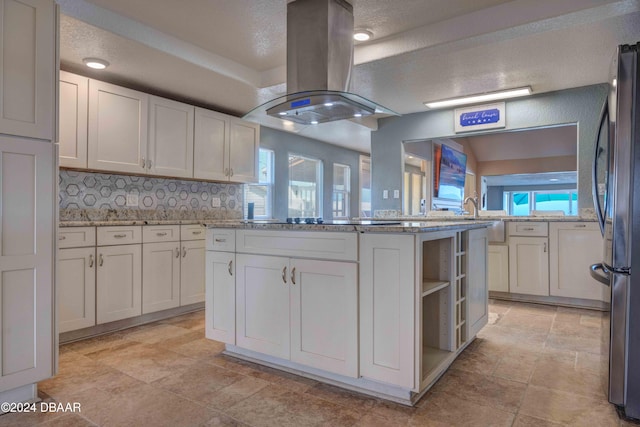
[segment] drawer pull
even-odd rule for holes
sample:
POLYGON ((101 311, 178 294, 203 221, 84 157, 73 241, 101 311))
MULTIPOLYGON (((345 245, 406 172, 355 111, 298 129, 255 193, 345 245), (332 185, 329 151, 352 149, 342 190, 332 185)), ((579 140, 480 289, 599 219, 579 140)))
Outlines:
POLYGON ((291 281, 294 286, 296 284, 295 279, 295 272, 296 268, 294 266, 293 269, 291 271, 291 281))
POLYGON ((578 224, 574 226, 577 228, 584 228, 587 226, 584 224, 578 224))
POLYGON ((183 246, 182 251, 182 256, 183 258, 186 257, 187 253, 186 248, 187 247, 183 246))
POLYGON ((167 232, 159 232, 155 234, 160 237, 168 235, 167 234, 167 232))
POLYGON ((99 266, 103 266, 104 260, 103 261, 103 256, 101 253, 99 256, 99 266))
POLYGON ((192 234, 195 235, 199 235, 203 232, 200 230, 198 231, 192 231, 192 234))
POLYGON ((113 237, 116 238, 124 238, 128 236, 125 234, 114 234, 113 237))
POLYGON ((544 248, 543 251, 545 254, 547 251, 547 244, 548 243, 544 242, 543 247, 544 248))
POLYGON ((175 257, 178 258, 180 257, 180 250, 178 246, 176 249, 176 252, 175 257))
POLYGON ((94 258, 93 254, 90 254, 89 257, 89 268, 93 268, 94 264, 94 258))
POLYGON ((233 266, 233 260, 231 260, 228 265, 228 271, 231 277, 232 276, 233 276, 232 270, 233 266))
POLYGON ((526 227, 524 228, 523 229, 523 230, 528 231, 533 231, 536 229, 532 227, 526 227))
POLYGON ((282 277, 283 283, 287 284, 287 267, 285 266, 282 271, 282 277))
POLYGON ((66 238, 66 236, 59 236, 59 240, 62 241, 60 240, 65 240, 66 238))
POLYGON ((216 240, 214 241, 218 243, 222 243, 226 242, 226 239, 223 239, 217 238, 213 240, 216 240))

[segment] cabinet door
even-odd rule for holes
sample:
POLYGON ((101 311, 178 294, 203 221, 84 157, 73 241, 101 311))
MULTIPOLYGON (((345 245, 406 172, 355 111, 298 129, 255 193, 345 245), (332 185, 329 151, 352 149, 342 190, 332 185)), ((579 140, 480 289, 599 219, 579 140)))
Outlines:
POLYGON ((88 168, 95 169, 134 173, 139 174, 147 172, 147 135, 148 95, 140 92, 94 80, 89 80, 89 87, 88 152, 88 168))
POLYGON ((97 247, 97 254, 98 265, 97 274, 96 310, 97 324, 105 323, 131 317, 142 315, 141 293, 142 289, 142 261, 140 244, 128 245, 97 247))
POLYGON ((229 117, 219 113, 195 107, 194 155, 194 178, 208 179, 213 180, 229 180, 228 173, 229 151, 228 151, 230 131, 229 130, 229 117))
POLYGON ((59 326, 58 330, 60 333, 96 325, 95 308, 96 301, 95 248, 90 248, 62 249, 58 251, 58 279, 57 283, 58 293, 58 316, 59 326))
POLYGON ((193 147, 194 107, 190 105, 150 95, 149 104, 149 147, 150 173, 158 175, 193 178, 193 147))
POLYGON ((508 246, 502 245, 488 245, 488 285, 489 291, 509 292, 509 281, 508 258, 508 246))
POLYGON ((412 235, 403 236, 378 234, 361 234, 360 242, 360 376, 412 389, 414 388, 415 320, 414 294, 415 288, 415 241, 412 235))
POLYGON ((358 307, 357 264, 338 262, 292 259, 290 263, 291 307, 291 360, 309 366, 331 372, 356 378, 358 374, 358 307))
POLYGON ((55 168, 55 145, 47 142, 0 136, 0 318, 1 326, 0 353, 1 357, 0 392, 16 388, 53 376, 55 347, 54 332, 54 246, 57 172, 55 168))
POLYGON ((181 242, 182 248, 182 254, 180 270, 180 305, 186 305, 205 301, 205 240, 195 240, 193 241, 185 241, 181 242))
POLYGON ((88 78, 65 72, 60 70, 59 91, 59 152, 60 166, 79 168, 87 168, 87 128, 88 78))
POLYGON ((488 318, 488 298, 487 275, 487 249, 488 241, 486 229, 468 230, 467 251, 468 268, 467 271, 467 299, 468 315, 467 319, 468 323, 468 337, 473 337, 487 324, 488 318))
POLYGON ((207 251, 206 256, 206 286, 205 319, 206 323, 205 330, 207 338, 231 344, 236 344, 236 302, 235 257, 235 253, 207 251))
POLYGON ((54 139, 56 53, 56 14, 54 1, 26 0, 1 0, 0 5, 0 14, 2 21, 0 28, 0 62, 2 78, 0 84, 0 133, 50 140, 54 139))
POLYGON ((229 165, 230 169, 229 173, 231 181, 249 183, 258 181, 257 168, 258 170, 259 146, 259 125, 241 120, 233 118, 230 123, 230 136, 229 165))
POLYGON ((236 272, 237 276, 236 285, 236 343, 240 347, 286 359, 290 358, 290 314, 288 262, 288 258, 237 254, 236 259, 236 272))
POLYGON ((165 242, 161 243, 155 243, 143 244, 142 264, 143 268, 142 275, 142 313, 144 314, 176 307, 180 305, 180 261, 181 255, 180 246, 180 242, 165 242))
POLYGON ((549 272, 548 239, 540 237, 509 237, 509 289, 511 293, 527 294, 545 296, 549 296, 549 272))
POLYGON ((590 275, 590 265, 601 262, 603 242, 602 236, 597 223, 558 222, 550 224, 550 294, 556 296, 607 301, 609 293, 607 286, 593 279, 590 275))

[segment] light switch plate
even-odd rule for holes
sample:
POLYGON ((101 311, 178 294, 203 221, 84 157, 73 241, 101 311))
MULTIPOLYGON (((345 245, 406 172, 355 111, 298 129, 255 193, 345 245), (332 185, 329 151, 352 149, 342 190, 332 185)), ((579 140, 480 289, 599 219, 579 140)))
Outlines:
POLYGON ((395 189, 393 195, 394 199, 398 199, 399 197, 399 190, 395 189))
POLYGON ((138 194, 127 194, 126 197, 126 206, 135 206, 135 207, 139 206, 139 201, 138 194))
POLYGON ((383 190, 383 199, 388 199, 389 195, 388 190, 383 190))
POLYGON ((219 197, 216 197, 212 198, 212 207, 221 207, 221 199, 219 197))

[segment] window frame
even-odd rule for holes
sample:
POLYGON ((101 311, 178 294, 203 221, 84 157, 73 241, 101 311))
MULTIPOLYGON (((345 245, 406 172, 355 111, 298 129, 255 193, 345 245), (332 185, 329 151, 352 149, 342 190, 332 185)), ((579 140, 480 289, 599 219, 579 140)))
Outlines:
MULTIPOLYGON (((243 191, 244 206, 243 209, 243 217, 246 219, 248 215, 248 203, 247 192, 251 186, 260 187, 267 187, 267 193, 265 199, 265 215, 254 215, 254 219, 272 219, 273 215, 275 176, 275 151, 267 148, 259 148, 259 159, 260 155, 260 152, 268 152, 270 156, 268 164, 268 174, 267 174, 269 181, 264 182, 260 181, 260 171, 258 170, 258 182, 245 184, 243 191)), ((258 167, 259 169, 259 161, 258 163, 258 167)))
POLYGON ((306 161, 312 161, 316 162, 316 191, 315 200, 316 210, 314 218, 323 217, 323 160, 321 159, 299 154, 292 152, 287 152, 287 160, 289 165, 287 169, 288 176, 287 185, 287 216, 290 216, 289 210, 291 209, 291 197, 292 193, 291 188, 291 176, 290 172, 291 168, 291 157, 295 157, 303 159, 306 161))
POLYGON ((531 190, 529 191, 523 190, 503 191, 503 207, 507 211, 508 215, 514 215, 513 210, 513 197, 514 193, 521 194, 527 193, 529 202, 529 211, 527 215, 517 215, 520 216, 524 216, 531 215, 531 211, 542 209, 536 209, 536 195, 540 193, 564 194, 568 195, 568 212, 567 216, 577 216, 579 212, 579 208, 576 203, 576 208, 574 213, 572 203, 574 193, 576 197, 576 202, 578 201, 578 189, 545 190, 531 190), (507 202, 507 206, 504 207, 504 202, 507 202))
POLYGON ((335 219, 348 219, 350 216, 351 182, 351 167, 348 165, 340 163, 333 163, 332 174, 332 194, 331 205, 332 217, 335 219), (344 183, 345 185, 345 190, 336 190, 336 184, 335 179, 336 171, 336 167, 343 168, 346 170, 344 183), (334 204, 337 201, 333 198, 337 194, 343 194, 344 198, 343 200, 344 208, 345 215, 341 216, 335 216, 336 210, 334 204))

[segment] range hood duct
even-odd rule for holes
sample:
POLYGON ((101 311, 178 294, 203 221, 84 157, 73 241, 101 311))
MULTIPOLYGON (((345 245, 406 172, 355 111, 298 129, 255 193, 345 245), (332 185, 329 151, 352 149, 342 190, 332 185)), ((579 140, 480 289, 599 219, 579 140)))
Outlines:
POLYGON ((351 119, 357 121, 370 116, 379 117, 397 114, 362 97, 348 92, 350 83, 353 60, 353 34, 354 22, 352 5, 344 0, 296 0, 287 4, 287 95, 268 102, 247 114, 245 118, 260 122, 264 121, 255 114, 261 115, 265 113, 269 116, 301 125, 309 125, 345 119, 351 119))

